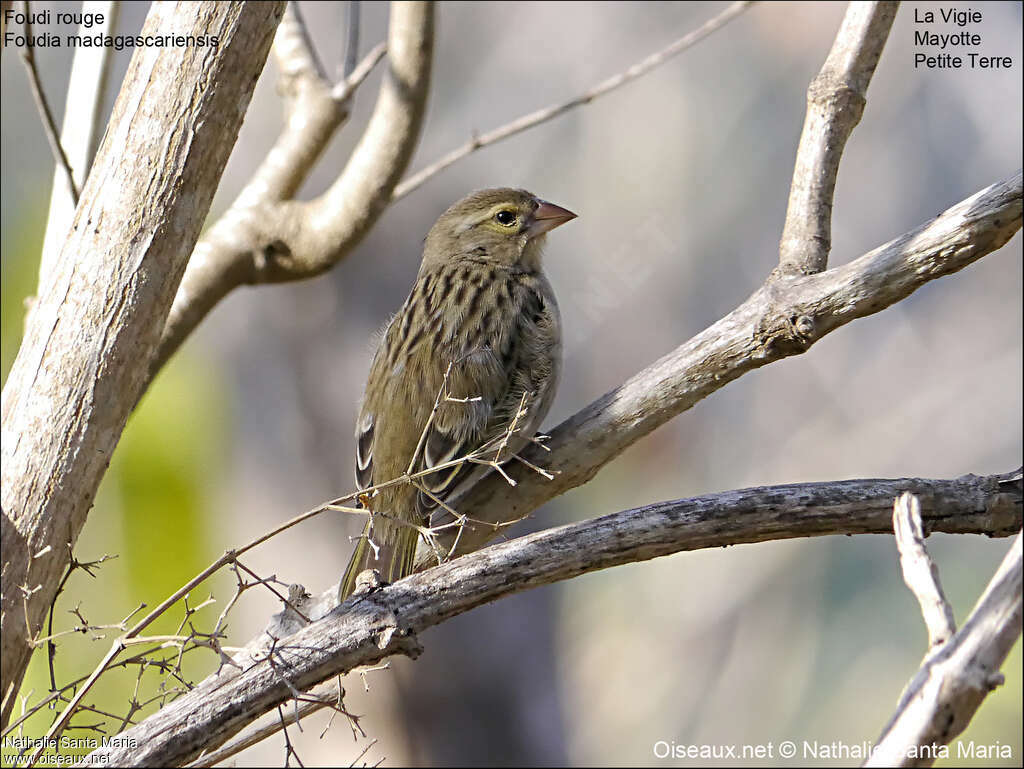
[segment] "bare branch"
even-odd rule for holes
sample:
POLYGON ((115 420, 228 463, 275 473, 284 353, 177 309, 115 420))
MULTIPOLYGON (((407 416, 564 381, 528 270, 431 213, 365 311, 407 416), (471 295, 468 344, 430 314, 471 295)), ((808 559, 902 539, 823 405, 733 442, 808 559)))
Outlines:
MULTIPOLYGON (((534 444, 521 451, 523 458, 555 475, 550 481, 524 468, 506 467, 518 484, 515 490, 493 473, 449 504, 491 524, 466 523, 455 555, 473 551, 498 533, 495 524, 522 517, 549 500, 590 480, 603 466, 645 435, 743 374, 777 360, 802 353, 823 336, 857 318, 872 315, 901 300, 931 280, 956 272, 1002 246, 1021 228, 1022 181, 1020 174, 982 190, 932 220, 851 262, 815 275, 774 275, 736 310, 550 431, 549 453, 534 444)), ((417 567, 430 566, 433 552, 421 546, 417 556, 417 567)))
POLYGON ((851 2, 825 64, 809 86, 807 94, 807 111, 796 160, 784 228, 780 244, 780 270, 789 273, 814 274, 825 270, 831 246, 831 219, 833 198, 840 160, 848 138, 860 120, 866 103, 866 92, 888 36, 899 4, 890 0, 874 2, 851 2))
POLYGON ((392 3, 388 45, 388 67, 371 120, 341 175, 321 197, 304 203, 290 199, 347 113, 347 102, 353 91, 350 85, 338 90, 346 101, 336 102, 330 84, 317 75, 311 54, 297 21, 284 26, 275 47, 278 57, 285 57, 286 88, 294 89, 295 97, 289 102, 287 127, 264 163, 230 209, 207 234, 196 249, 174 303, 150 373, 154 375, 205 316, 226 295, 240 285, 281 282, 308 278, 323 273, 351 252, 383 212, 418 140, 430 79, 434 16, 433 5, 423 2, 392 3), (294 66, 288 63, 293 55, 300 57, 294 66))
POLYGON ((748 0, 732 4, 722 12, 695 30, 690 32, 663 49, 647 57, 624 71, 607 78, 581 94, 567 101, 537 110, 479 136, 475 136, 461 146, 451 151, 401 183, 394 190, 391 200, 396 200, 410 193, 434 176, 465 157, 482 148, 498 142, 546 122, 594 100, 646 74, 692 46, 729 22, 753 4, 748 0))
POLYGON ((343 79, 347 79, 355 69, 358 54, 360 34, 360 7, 359 0, 349 0, 346 4, 346 39, 341 74, 343 79))
POLYGON ((31 14, 27 0, 23 2, 24 21, 23 26, 27 43, 19 49, 25 66, 31 91, 40 115, 40 120, 57 168, 62 169, 74 203, 77 204, 79 196, 79 188, 58 135, 54 118, 43 89, 36 65, 32 40, 31 14))
POLYGON ((756 488, 646 506, 540 532, 497 545, 347 600, 339 611, 335 609, 337 585, 306 606, 310 616, 321 618, 284 639, 273 639, 268 652, 265 635, 234 659, 244 668, 225 670, 122 734, 121 744, 94 751, 90 759, 116 765, 175 765, 191 761, 230 738, 251 721, 293 697, 292 687, 304 691, 324 680, 397 654, 418 655, 417 633, 471 609, 510 594, 604 568, 688 550, 786 538, 832 534, 891 533, 891 499, 908 487, 920 497, 926 524, 932 530, 955 531, 972 530, 1004 535, 1017 530, 1022 520, 1020 487, 1000 485, 1005 476, 965 477, 951 482, 916 479, 855 481, 756 488))
MULTIPOLYGON (((2 686, 0 692, 16 691, 32 649, 27 639, 37 634, 68 559, 67 544, 76 541, 112 452, 145 379, 145 361, 151 355, 245 111, 282 5, 250 4, 152 6, 145 29, 169 33, 218 36, 221 44, 214 50, 195 47, 136 49, 95 165, 83 191, 72 229, 29 317, 23 342, 3 391, 0 502, 3 512, 2 686)), ((14 699, 5 700, 5 723, 14 699)))
POLYGON ((944 644, 956 631, 952 609, 945 597, 940 583, 938 571, 925 546, 920 510, 920 503, 917 497, 909 492, 905 492, 894 502, 893 523, 904 581, 918 601, 929 634, 929 650, 944 644))
POLYGON ((895 714, 883 732, 864 766, 931 766, 937 756, 936 746, 945 746, 965 729, 987 695, 1004 681, 1000 667, 1021 634, 1022 612, 1022 534, 1018 534, 1006 556, 962 628, 947 642, 931 652, 902 695, 895 714))

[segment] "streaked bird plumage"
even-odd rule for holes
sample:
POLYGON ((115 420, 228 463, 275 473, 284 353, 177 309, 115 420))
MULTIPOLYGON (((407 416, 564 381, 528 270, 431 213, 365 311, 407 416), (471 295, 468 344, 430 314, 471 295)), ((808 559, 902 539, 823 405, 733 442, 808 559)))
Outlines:
MULTIPOLYGON (((356 481, 361 490, 456 460, 502 441, 522 404, 526 406, 500 458, 508 459, 534 435, 549 410, 557 385, 561 361, 560 315, 552 288, 542 271, 541 252, 546 233, 576 216, 523 190, 503 188, 478 191, 451 206, 432 227, 425 241, 420 270, 408 298, 387 326, 372 363, 356 425, 356 481), (448 397, 437 400, 442 388, 448 397)), ((366 500, 374 513, 360 537, 342 583, 341 598, 351 593, 358 573, 375 567, 389 583, 412 573, 419 534, 415 527, 428 525, 433 512, 489 471, 486 466, 465 462, 425 475, 419 481, 423 491, 406 482, 387 485, 366 500)))

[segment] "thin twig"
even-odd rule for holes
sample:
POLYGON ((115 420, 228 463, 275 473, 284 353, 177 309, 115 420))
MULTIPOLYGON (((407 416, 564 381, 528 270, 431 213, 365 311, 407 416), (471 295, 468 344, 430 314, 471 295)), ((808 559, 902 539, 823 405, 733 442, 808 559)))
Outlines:
POLYGON ((346 80, 354 71, 358 55, 360 32, 360 4, 358 0, 350 0, 346 4, 346 38, 341 77, 346 80))
POLYGON ((26 68, 31 91, 39 112, 42 125, 56 165, 64 170, 71 195, 76 206, 79 198, 79 189, 74 179, 74 175, 59 138, 52 112, 44 93, 34 57, 34 47, 32 43, 32 31, 29 3, 25 0, 23 4, 25 21, 23 25, 27 44, 20 49, 21 57, 26 68))
POLYGON ((482 148, 503 140, 541 124, 588 103, 646 74, 703 39, 732 20, 754 3, 745 0, 741 2, 735 2, 718 15, 661 50, 648 56, 624 71, 607 78, 581 94, 567 101, 537 110, 481 135, 475 135, 468 141, 397 185, 391 197, 392 201, 398 200, 419 187, 429 179, 465 157, 482 148))
POLYGON ((280 729, 284 737, 286 754, 285 755, 285 767, 290 767, 290 759, 293 755, 300 768, 304 765, 294 748, 289 737, 287 727, 286 720, 281 706, 277 706, 277 711, 280 729))
POLYGON ((275 588, 269 583, 273 578, 261 578, 254 572, 236 559, 234 563, 236 566, 250 575, 256 582, 249 584, 250 587, 258 585, 264 586, 272 593, 287 607, 293 611, 308 623, 310 620, 294 603, 284 596, 275 588))
POLYGON ((360 753, 350 764, 350 766, 355 766, 369 751, 371 749, 376 745, 377 739, 375 738, 368 743, 360 753))
POLYGON ((332 88, 331 95, 334 100, 340 103, 345 101, 354 93, 383 57, 387 51, 387 43, 382 41, 375 46, 344 79, 332 88))
POLYGON ((56 654, 56 645, 52 642, 55 637, 53 631, 53 619, 56 603, 73 572, 79 567, 91 576, 96 577, 91 570, 106 561, 116 557, 106 554, 96 561, 86 562, 78 562, 69 551, 69 563, 63 576, 55 592, 48 611, 47 630, 47 637, 42 639, 38 638, 32 640, 32 645, 36 646, 45 641, 47 645, 47 657, 51 691, 57 690, 54 662, 56 654))

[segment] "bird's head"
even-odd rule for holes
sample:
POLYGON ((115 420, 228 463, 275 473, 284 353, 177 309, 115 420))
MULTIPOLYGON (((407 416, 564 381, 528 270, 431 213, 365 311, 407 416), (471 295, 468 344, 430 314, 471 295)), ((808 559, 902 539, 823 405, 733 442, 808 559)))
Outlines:
POLYGON ((572 211, 547 202, 524 190, 507 188, 479 190, 454 204, 439 218, 427 236, 424 251, 424 264, 462 258, 484 259, 506 266, 518 266, 531 271, 539 269, 541 249, 546 233, 577 216, 572 211))

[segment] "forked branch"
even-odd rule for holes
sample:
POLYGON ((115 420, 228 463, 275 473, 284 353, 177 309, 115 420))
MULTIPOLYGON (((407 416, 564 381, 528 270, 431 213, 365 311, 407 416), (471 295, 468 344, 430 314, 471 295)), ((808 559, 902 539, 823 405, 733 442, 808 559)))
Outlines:
POLYGON ((883 731, 864 765, 876 767, 908 767, 931 766, 943 748, 965 729, 988 694, 1004 682, 1000 667, 1021 635, 1024 563, 1022 559, 1022 532, 1018 534, 1004 559, 969 617, 959 631, 955 631, 951 611, 938 586, 937 571, 914 532, 921 524, 912 498, 897 500, 895 517, 905 580, 918 598, 929 633, 930 646, 920 669, 904 690, 894 715, 883 731))

